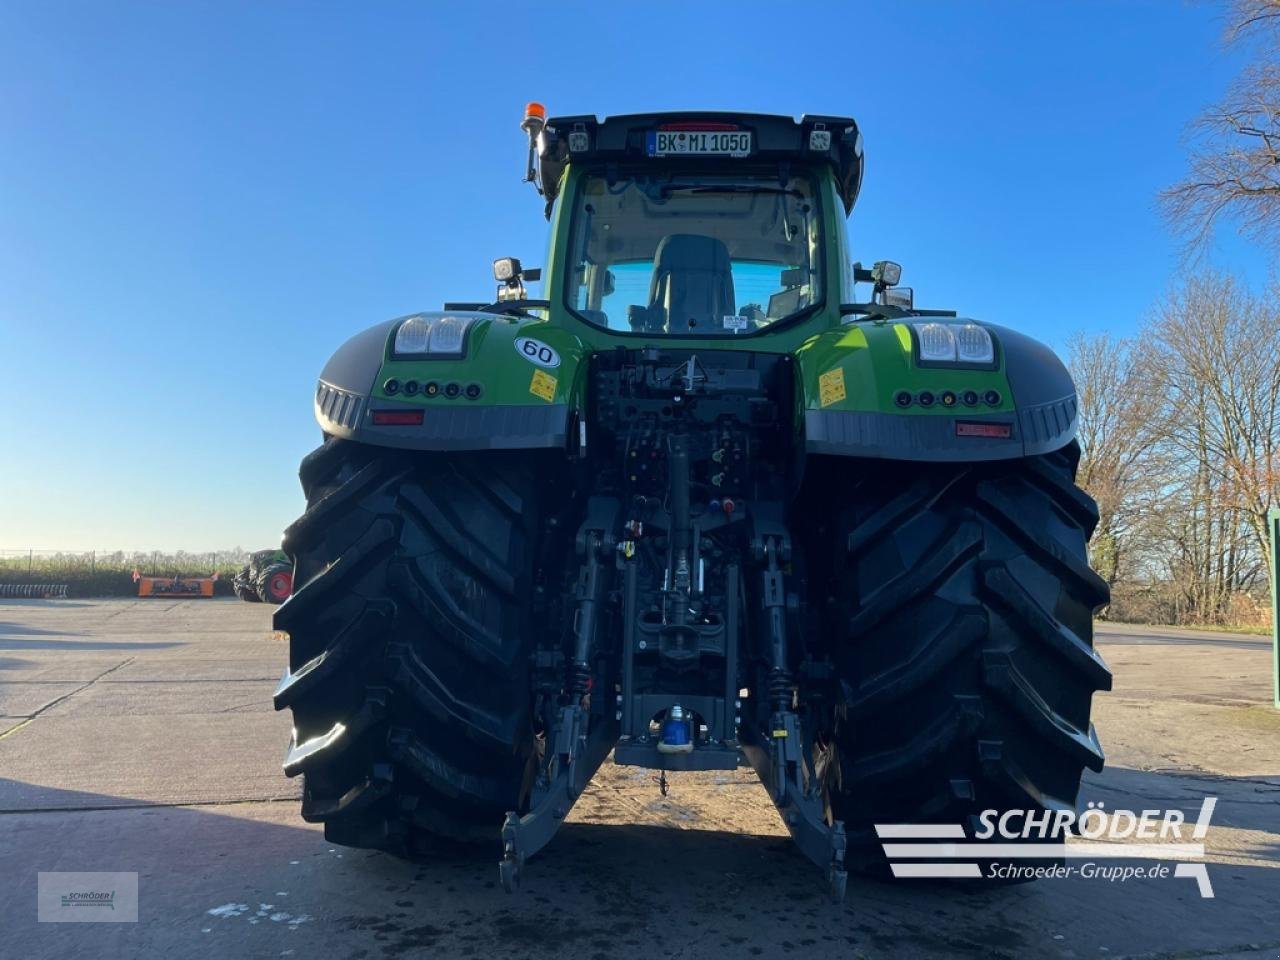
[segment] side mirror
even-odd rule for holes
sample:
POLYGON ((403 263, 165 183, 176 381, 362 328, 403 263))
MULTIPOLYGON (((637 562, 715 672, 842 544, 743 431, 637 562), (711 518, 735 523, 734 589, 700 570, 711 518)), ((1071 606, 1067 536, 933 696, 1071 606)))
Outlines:
POLYGON ((913 287, 891 287, 885 289, 882 294, 882 304, 897 307, 906 310, 912 310, 914 298, 913 287))

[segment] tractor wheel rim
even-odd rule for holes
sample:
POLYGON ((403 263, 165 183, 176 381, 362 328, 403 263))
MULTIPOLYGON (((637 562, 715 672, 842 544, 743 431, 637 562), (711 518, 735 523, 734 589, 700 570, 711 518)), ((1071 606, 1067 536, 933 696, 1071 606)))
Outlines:
POLYGON ((278 597, 287 597, 291 591, 291 575, 281 573, 272 577, 270 585, 272 594, 278 597))

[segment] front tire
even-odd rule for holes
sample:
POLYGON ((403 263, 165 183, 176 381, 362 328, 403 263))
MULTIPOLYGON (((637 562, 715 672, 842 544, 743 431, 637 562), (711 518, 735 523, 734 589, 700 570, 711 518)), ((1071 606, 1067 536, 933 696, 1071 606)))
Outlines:
POLYGON ((285 765, 287 774, 304 773, 303 819, 324 823, 327 840, 411 854, 438 839, 497 842, 505 812, 523 807, 526 775, 535 753, 529 671, 533 629, 531 610, 534 541, 541 491, 527 465, 528 455, 405 453, 331 439, 304 460, 299 473, 309 507, 285 533, 285 550, 295 558, 295 593, 275 614, 275 626, 290 636, 290 670, 276 696, 276 707, 292 707, 295 733, 285 765))

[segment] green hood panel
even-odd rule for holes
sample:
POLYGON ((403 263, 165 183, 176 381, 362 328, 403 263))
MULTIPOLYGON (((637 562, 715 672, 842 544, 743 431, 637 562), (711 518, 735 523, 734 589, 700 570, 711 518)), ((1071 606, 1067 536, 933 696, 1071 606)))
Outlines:
MULTIPOLYGON (((408 316, 383 323, 352 338, 332 357, 320 376, 315 403, 315 417, 327 434, 381 446, 443 450, 565 448, 571 436, 571 410, 581 405, 585 348, 577 336, 543 322, 484 313, 449 311, 447 315, 472 318, 462 358, 395 358, 392 351, 395 330, 408 316), (521 340, 528 341, 527 354, 517 347, 521 340), (388 381, 395 381, 397 388, 390 391, 388 381)), ((431 318, 445 313, 410 314, 431 318)))
MULTIPOLYGON (((983 323, 995 342, 995 362, 987 369, 959 366, 922 366, 918 360, 909 320, 861 322, 829 330, 808 340, 796 353, 804 395, 802 404, 807 451, 813 453, 923 461, 954 461, 1010 459, 1050 452, 1069 443, 1076 433, 1077 402, 1070 376, 1055 355, 1041 344, 1015 331, 983 323)), ((963 324, 970 320, 927 318, 932 322, 963 324)))
POLYGON ((475 318, 467 337, 465 356, 459 359, 396 359, 392 352, 392 335, 388 335, 380 371, 372 388, 373 401, 407 402, 430 409, 455 409, 461 404, 544 406, 577 402, 580 395, 582 362, 589 351, 587 345, 572 333, 543 321, 488 314, 452 312, 448 315, 475 318), (437 385, 441 392, 429 397, 421 390, 413 397, 407 397, 403 388, 393 394, 386 389, 386 383, 393 378, 401 384, 437 385), (456 398, 448 397, 445 388, 455 382, 464 391, 456 398), (464 387, 475 384, 481 389, 478 397, 468 399, 464 387))
POLYGON ((838 411, 893 412, 909 416, 938 416, 958 411, 944 409, 936 399, 949 392, 958 397, 970 391, 981 397, 993 390, 999 395, 999 403, 992 404, 982 400, 968 412, 987 414, 1013 412, 1012 399, 1000 356, 994 371, 957 368, 920 367, 915 361, 910 330, 904 321, 850 323, 810 338, 796 351, 805 390, 805 408, 838 411), (914 398, 927 391, 936 401, 928 408, 914 401, 906 408, 899 407, 894 398, 904 390, 914 398))
MULTIPOLYGON (((735 343, 739 350, 794 355, 797 362, 796 422, 809 453, 929 461, 1009 459, 1048 452, 1069 443, 1076 431, 1076 397, 1069 375, 1053 353, 1032 339, 1006 328, 985 325, 996 342, 996 362, 988 369, 919 365, 908 321, 882 320, 832 325, 816 334, 795 328, 735 343)), ((395 331, 407 316, 378 325, 354 337, 335 354, 321 375, 315 402, 316 417, 325 433, 376 445, 435 450, 575 448, 580 423, 586 422, 586 377, 591 353, 617 347, 638 348, 646 341, 564 323, 479 312, 447 312, 472 319, 463 357, 395 358, 392 349, 395 331)), ((732 342, 656 337, 647 342, 671 350, 723 350, 732 342)))

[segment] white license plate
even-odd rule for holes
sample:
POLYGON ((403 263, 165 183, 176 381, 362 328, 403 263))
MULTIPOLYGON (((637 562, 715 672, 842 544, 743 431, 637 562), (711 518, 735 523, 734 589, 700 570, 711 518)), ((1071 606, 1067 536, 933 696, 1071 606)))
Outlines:
POLYGON ((688 130, 655 130, 648 133, 647 146, 648 155, 654 157, 697 155, 712 156, 747 157, 752 150, 752 134, 748 131, 688 130))

